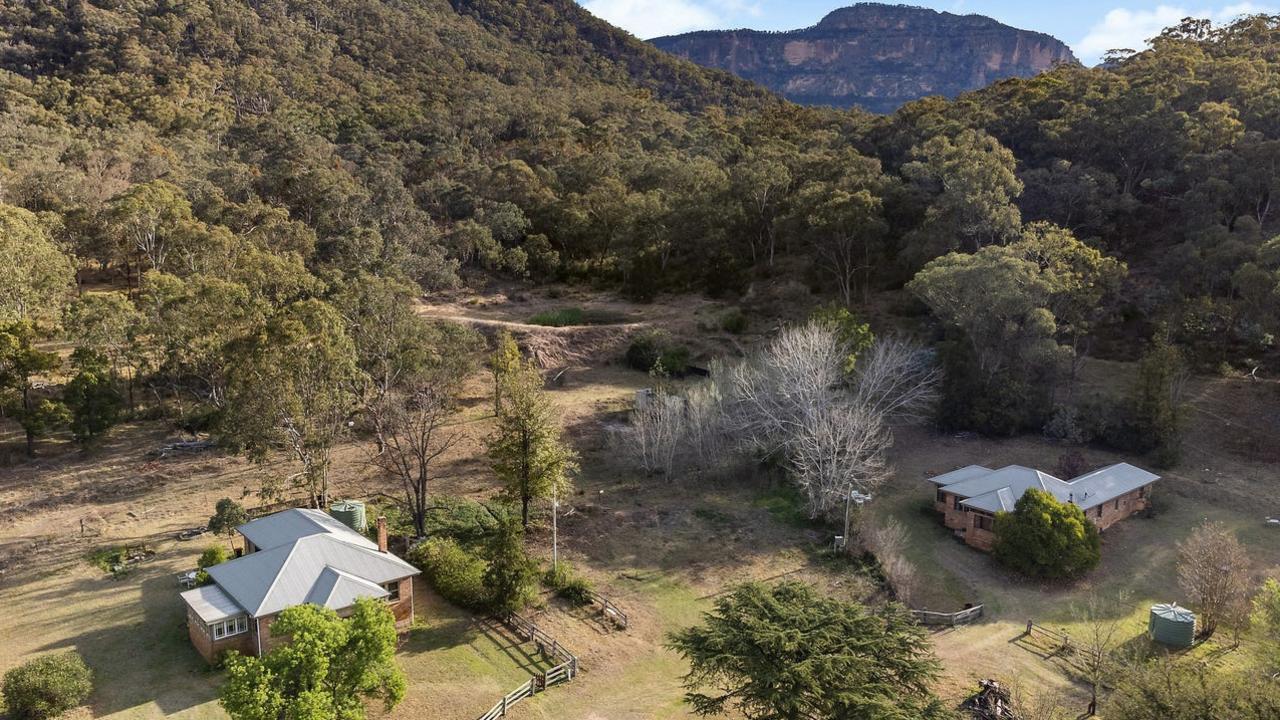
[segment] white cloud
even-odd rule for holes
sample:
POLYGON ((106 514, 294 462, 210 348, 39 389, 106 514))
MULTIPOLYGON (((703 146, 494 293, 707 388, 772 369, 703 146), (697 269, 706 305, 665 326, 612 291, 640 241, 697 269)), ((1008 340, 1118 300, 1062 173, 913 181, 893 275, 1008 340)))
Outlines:
POLYGON ((585 8, 595 15, 642 38, 649 38, 716 26, 721 18, 707 4, 686 0, 588 0, 582 3, 585 8))
POLYGON ((1149 39, 1156 36, 1167 27, 1178 24, 1185 17, 1208 18, 1217 23, 1225 22, 1241 15, 1273 11, 1272 7, 1251 2, 1243 2, 1216 8, 1190 10, 1179 6, 1161 5, 1152 10, 1130 10, 1126 8, 1117 8, 1108 12, 1074 48, 1084 62, 1091 63, 1098 61, 1108 50, 1124 48, 1138 50, 1145 48, 1149 39))

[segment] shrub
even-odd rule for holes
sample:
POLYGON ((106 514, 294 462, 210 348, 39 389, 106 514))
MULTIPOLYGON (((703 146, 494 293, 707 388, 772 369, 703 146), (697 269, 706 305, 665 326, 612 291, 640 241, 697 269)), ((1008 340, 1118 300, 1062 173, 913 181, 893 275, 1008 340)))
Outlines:
POLYGON ((536 565, 526 554, 523 543, 523 529, 517 518, 510 518, 502 523, 497 533, 491 537, 486 546, 486 556, 489 564, 483 575, 483 584, 492 610, 502 612, 518 612, 532 602, 536 591, 536 565))
POLYGON ((472 546, 485 540, 496 532, 503 521, 512 515, 510 507, 504 504, 494 503, 482 503, 471 500, 451 497, 437 499, 436 506, 427 513, 425 530, 428 537, 449 537, 466 546, 472 546))
POLYGON ((659 330, 645 330, 635 337, 628 348, 625 358, 627 365, 633 369, 645 372, 651 370, 661 357, 664 349, 670 342, 670 337, 666 332, 659 330))
POLYGON ((99 548, 89 553, 87 559, 90 564, 106 572, 113 573, 120 572, 124 568, 127 557, 127 549, 122 546, 111 546, 113 547, 99 548))
POLYGON ((1074 504, 1060 502, 1047 492, 1033 488, 1025 491, 1012 512, 1001 512, 996 515, 994 526, 995 537, 994 555, 1000 562, 1028 576, 1039 578, 1062 578, 1078 576, 1094 568, 1100 560, 1100 540, 1098 530, 1085 516, 1082 510, 1074 504))
POLYGON ((1074 406, 1066 405, 1060 405, 1055 408, 1053 414, 1043 428, 1044 435, 1049 438, 1060 440, 1072 444, 1084 444, 1089 442, 1093 439, 1091 430, 1080 409, 1074 406))
POLYGON ((746 314, 739 308, 732 308, 722 315, 720 322, 721 328, 727 332, 735 335, 739 335, 746 331, 749 323, 746 314))
POLYGON ((206 570, 210 567, 226 562, 229 558, 226 548, 220 545, 214 545, 206 548, 197 561, 197 569, 196 582, 201 585, 207 584, 212 581, 206 570))
POLYGON ((215 534, 232 535, 238 526, 247 523, 250 519, 244 507, 230 498, 222 498, 215 504, 215 512, 210 518, 207 524, 208 531, 215 534))
POLYGON ((531 324, 554 327, 561 327, 579 325, 584 324, 584 314, 582 308, 570 307, 544 311, 536 314, 528 320, 531 324))
POLYGON ((659 359, 662 368, 666 373, 676 375, 683 375, 689 364, 691 356, 689 350, 682 346, 673 346, 664 350, 659 359))
POLYGON ((592 587, 589 581, 576 572, 569 563, 560 562, 556 569, 548 569, 543 579, 544 585, 556 592, 559 597, 563 598, 575 606, 583 606, 592 603, 592 587))
POLYGON ((42 720, 55 717, 80 704, 92 690, 92 673, 77 652, 68 652, 38 658, 8 671, 4 674, 2 693, 9 715, 17 720, 42 720))
MULTIPOLYGON (((553 247, 545 234, 534 234, 528 236, 522 245, 528 257, 528 269, 533 280, 543 282, 551 280, 560 269, 560 255, 553 247)), ((553 297, 557 297, 557 288, 547 293, 553 297)))
POLYGON ((439 594, 453 604, 470 609, 483 610, 490 606, 490 596, 485 585, 486 563, 481 557, 467 551, 452 538, 435 537, 415 546, 409 551, 408 560, 424 572, 424 577, 439 594))
POLYGON ((1064 479, 1071 479, 1081 475, 1087 470, 1087 462, 1082 453, 1073 450, 1062 454, 1058 458, 1056 470, 1059 476, 1064 479))
POLYGON ((891 517, 878 523, 866 523, 860 528, 859 539, 863 550, 873 556, 879 564, 880 572, 898 600, 905 604, 910 604, 919 587, 919 576, 913 564, 904 553, 910 540, 903 525, 891 517))

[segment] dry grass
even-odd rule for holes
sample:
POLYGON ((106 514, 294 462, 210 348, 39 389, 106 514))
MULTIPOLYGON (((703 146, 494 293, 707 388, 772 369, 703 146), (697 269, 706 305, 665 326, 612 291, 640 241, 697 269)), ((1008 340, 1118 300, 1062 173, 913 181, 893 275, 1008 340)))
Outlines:
MULTIPOLYGON (((220 675, 207 670, 186 640, 174 574, 191 566, 205 543, 174 541, 176 531, 205 521, 218 497, 240 497, 281 466, 260 467, 215 453, 153 461, 145 455, 168 438, 155 424, 138 424, 117 429, 106 445, 86 455, 58 442, 44 445, 48 457, 0 469, 0 568, 0 671, 38 653, 74 645, 99 672, 98 691, 73 717, 224 717, 214 698, 220 675), (158 554, 116 581, 82 560, 93 547, 146 541, 158 554)), ((680 700, 681 659, 663 646, 667 632, 694 623, 726 586, 747 579, 800 578, 843 597, 862 598, 875 589, 848 567, 824 562, 817 551, 830 541, 830 533, 798 522, 784 495, 748 470, 718 479, 654 480, 620 465, 606 443, 604 426, 617 420, 648 377, 611 364, 620 349, 606 344, 577 349, 577 336, 563 338, 577 355, 558 352, 554 366, 570 366, 553 394, 574 444, 583 455, 583 472, 560 520, 561 552, 632 617, 627 632, 612 630, 591 611, 570 609, 548 597, 535 619, 582 658, 584 673, 574 682, 521 705, 511 717, 598 720, 689 717, 680 700)), ((1066 585, 1031 584, 1002 572, 987 556, 955 542, 926 509, 932 494, 923 478, 968 463, 1053 466, 1062 448, 1034 437, 1006 440, 958 439, 915 428, 900 429, 893 455, 898 479, 868 507, 895 517, 908 531, 905 553, 920 574, 918 606, 952 611, 965 602, 984 602, 989 612, 982 623, 933 636, 947 670, 939 690, 957 698, 979 677, 1016 675, 1045 687, 1064 689, 1073 703, 1080 698, 1061 665, 1016 640, 1027 618, 1070 628, 1072 604, 1089 592, 1129 588, 1133 597, 1132 635, 1140 631, 1145 603, 1179 598, 1172 570, 1175 543, 1203 516, 1228 522, 1254 552, 1259 572, 1276 572, 1280 562, 1280 538, 1260 520, 1280 513, 1271 502, 1280 475, 1264 453, 1228 441, 1249 429, 1275 428, 1280 406, 1274 385, 1208 379, 1193 386, 1197 412, 1186 465, 1157 486, 1158 516, 1124 522, 1105 535, 1103 566, 1083 581, 1066 585)), ((400 649, 410 688, 397 717, 473 718, 538 667, 521 644, 419 588, 415 599, 424 624, 400 649)), ((680 298, 648 307, 572 293, 517 301, 503 295, 472 304, 462 297, 423 304, 425 315, 460 315, 484 322, 518 323, 544 308, 568 304, 618 313, 632 321, 666 327, 704 353, 735 352, 737 339, 710 328, 724 305, 680 298)), ((444 459, 435 492, 482 498, 495 492, 482 447, 491 422, 488 379, 480 372, 469 383, 457 423, 467 438, 444 459)), ((361 497, 390 489, 363 463, 367 448, 355 443, 335 452, 334 496, 361 497)), ((1117 382, 1128 366, 1098 364, 1087 378, 1095 387, 1117 382)), ((543 513, 528 539, 537 552, 549 556, 550 533, 543 513)), ((1088 449, 1090 465, 1129 458, 1088 449)), ((4 426, 0 442, 16 450, 17 434, 4 426)), ((576 329, 537 328, 543 336, 576 329)), ((769 322, 757 322, 751 329, 766 333, 769 322)))

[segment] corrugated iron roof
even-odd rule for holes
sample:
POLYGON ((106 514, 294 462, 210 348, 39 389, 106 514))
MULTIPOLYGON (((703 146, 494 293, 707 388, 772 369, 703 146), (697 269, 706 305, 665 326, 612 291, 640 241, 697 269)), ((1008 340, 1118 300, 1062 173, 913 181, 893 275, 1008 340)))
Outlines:
POLYGON ((946 486, 976 477, 987 475, 993 472, 991 469, 978 465, 970 465, 930 478, 929 481, 940 486, 946 486))
POLYGON ((272 614, 294 605, 305 603, 326 570, 333 569, 370 583, 374 586, 418 574, 419 570, 394 555, 342 541, 327 532, 300 538, 291 544, 253 553, 207 569, 209 574, 221 588, 255 617, 272 614))
POLYGON ((1090 472, 1073 479, 1068 483, 1075 494, 1074 501, 1077 505, 1086 510, 1135 490, 1159 479, 1159 476, 1137 467, 1122 462, 1090 472))
POLYGON ((245 614, 245 609, 239 605, 226 593, 216 585, 207 585, 183 592, 179 595, 196 613, 206 624, 245 614))
POLYGON ((349 607, 360 597, 368 597, 381 598, 389 595, 388 591, 381 586, 327 566, 322 572, 306 598, 306 602, 338 610, 349 607))
POLYGON ((261 518, 240 526, 236 529, 259 550, 266 550, 286 545, 304 537, 321 534, 327 534, 346 542, 377 551, 377 544, 356 532, 324 512, 312 509, 290 509, 261 518))
POLYGON ((990 512, 1011 511, 1028 488, 1035 488, 1047 491, 1061 502, 1072 502, 1083 510, 1087 510, 1158 480, 1159 476, 1125 463, 1118 463, 1065 481, 1041 471, 1014 464, 985 474, 977 474, 939 488, 961 498, 961 504, 972 509, 990 512))

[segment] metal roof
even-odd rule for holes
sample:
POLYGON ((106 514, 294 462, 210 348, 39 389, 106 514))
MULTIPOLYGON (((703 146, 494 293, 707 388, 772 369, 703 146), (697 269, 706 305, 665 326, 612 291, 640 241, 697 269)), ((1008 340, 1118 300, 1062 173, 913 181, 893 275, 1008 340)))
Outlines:
POLYGON ((287 545, 251 553, 240 558, 208 568, 209 574, 221 588, 254 617, 272 614, 291 606, 308 602, 318 583, 331 581, 325 571, 330 568, 375 586, 418 574, 419 570, 398 557, 346 541, 326 532, 300 538, 287 545))
POLYGON ((349 607, 360 597, 369 597, 380 598, 388 596, 389 592, 381 586, 327 566, 322 572, 306 598, 305 602, 338 610, 349 607))
POLYGON ((236 529, 260 551, 287 545, 301 538, 321 534, 331 535, 345 542, 377 550, 377 544, 356 532, 324 512, 312 509, 290 509, 261 518, 240 526, 236 529))
POLYGON ((1195 613, 1188 609, 1180 606, 1176 603, 1162 603, 1156 604, 1151 607, 1150 612, 1155 615, 1174 622, 1183 623, 1194 624, 1196 619, 1195 613))
POLYGON ((1081 508, 1086 510, 1125 494, 1158 480, 1159 476, 1127 463, 1117 463, 1080 476, 1069 481, 1073 494, 1072 500, 1081 508))
POLYGON ((207 585, 183 592, 179 595, 186 603, 206 624, 245 614, 247 612, 221 589, 216 585, 207 585))
POLYGON ((969 465, 964 467, 957 469, 929 479, 930 482, 942 486, 949 485, 973 478, 989 474, 994 471, 990 469, 979 465, 969 465))
MULTIPOLYGON (((961 504, 969 508, 992 513, 1011 510, 1028 488, 1037 488, 1048 492, 1061 502, 1072 502, 1085 511, 1160 479, 1158 476, 1126 463, 1117 463, 1066 481, 1040 471, 1018 465, 1010 465, 988 473, 963 472, 979 466, 970 466, 948 474, 959 473, 961 478, 939 488, 961 498, 961 504)), ((946 476, 931 479, 936 482, 946 476)))

